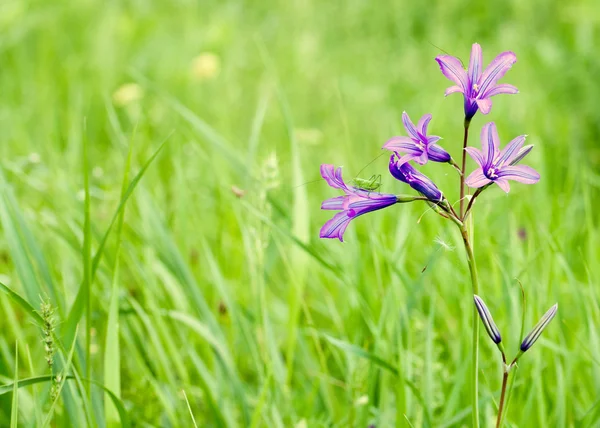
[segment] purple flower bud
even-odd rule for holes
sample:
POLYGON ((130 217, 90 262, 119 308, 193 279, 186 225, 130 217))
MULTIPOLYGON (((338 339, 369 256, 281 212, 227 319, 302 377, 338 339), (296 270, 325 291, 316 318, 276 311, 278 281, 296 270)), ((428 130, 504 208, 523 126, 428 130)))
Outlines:
POLYGON ((540 336, 543 331, 554 317, 557 314, 558 304, 555 304, 546 312, 532 330, 525 338, 522 343, 520 347, 521 351, 524 352, 531 348, 540 336))
POLYGON ((532 145, 526 145, 528 146, 523 146, 519 151, 517 155, 510 163, 511 166, 518 164, 522 159, 530 153, 534 146, 532 145))
POLYGON ((476 308, 487 332, 492 341, 498 345, 501 341, 501 335, 487 307, 482 299, 478 295, 474 295, 474 300, 476 308))
POLYGON ((397 155, 395 154, 391 156, 389 166, 390 173, 397 179, 405 183, 409 184, 412 188, 420 193, 432 202, 437 203, 443 201, 443 194, 431 180, 426 176, 418 171, 408 163, 402 163, 397 155))

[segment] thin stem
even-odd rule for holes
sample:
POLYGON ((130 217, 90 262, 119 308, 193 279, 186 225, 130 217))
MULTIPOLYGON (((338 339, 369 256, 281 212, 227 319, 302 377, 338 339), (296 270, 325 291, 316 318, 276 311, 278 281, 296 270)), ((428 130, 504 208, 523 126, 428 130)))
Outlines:
MULTIPOLYGON (((473 308, 472 359, 471 385, 472 401, 472 422, 474 428, 479 428, 478 392, 478 362, 479 340, 479 325, 477 311, 476 307, 473 308)), ((479 292, 478 275, 477 274, 475 260, 472 248, 469 239, 467 230, 464 222, 460 228, 467 255, 467 260, 470 272, 472 285, 473 294, 478 294, 479 292)))
POLYGON ((504 370, 502 386, 501 396, 499 404, 498 415, 497 419, 496 428, 500 428, 502 421, 502 416, 505 398, 506 392, 507 382, 509 374, 508 370, 505 368, 504 370))
POLYGON ((470 199, 464 214, 462 217, 463 222, 464 220, 465 222, 477 197, 486 187, 481 187, 483 188, 478 188, 470 199))
POLYGON ((518 366, 515 364, 511 364, 511 372, 513 373, 511 378, 510 379, 510 385, 508 386, 508 390, 507 395, 505 399, 505 408, 503 412, 500 417, 500 425, 501 427, 503 423, 506 415, 509 409, 512 393, 516 378, 517 374, 518 366))
POLYGON ((462 156, 462 163, 460 181, 460 217, 462 218, 464 214, 464 205, 465 187, 464 183, 465 179, 466 161, 466 150, 468 138, 468 133, 470 124, 470 120, 465 119, 464 124, 464 134, 462 156))

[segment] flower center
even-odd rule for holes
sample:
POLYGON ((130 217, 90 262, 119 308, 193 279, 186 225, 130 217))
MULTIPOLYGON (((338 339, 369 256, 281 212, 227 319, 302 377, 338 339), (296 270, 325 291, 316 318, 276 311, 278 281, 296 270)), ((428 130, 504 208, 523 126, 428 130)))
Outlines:
POLYGON ((488 169, 487 174, 488 178, 493 179, 498 177, 497 173, 497 169, 496 167, 492 167, 488 169))

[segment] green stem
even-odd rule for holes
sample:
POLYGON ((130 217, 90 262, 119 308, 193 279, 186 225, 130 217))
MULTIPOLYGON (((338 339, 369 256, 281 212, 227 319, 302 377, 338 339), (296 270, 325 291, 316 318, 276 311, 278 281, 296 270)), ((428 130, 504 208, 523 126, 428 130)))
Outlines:
POLYGON ((501 427, 508 412, 513 389, 517 374, 518 367, 515 363, 511 368, 512 376, 510 379, 510 384, 508 387, 508 391, 507 396, 505 400, 505 408, 503 412, 500 417, 500 425, 501 427))
MULTIPOLYGON (((472 419, 474 428, 479 428, 478 392, 478 363, 479 341, 479 325, 476 307, 473 307, 472 354, 471 390, 472 408, 472 419)), ((479 294, 479 286, 475 260, 465 223, 460 227, 467 256, 467 260, 471 278, 473 294, 479 294)))
POLYGON ((505 366, 504 370, 502 386, 500 402, 499 403, 498 414, 497 419, 496 428, 500 427, 502 423, 502 417, 504 404, 506 393, 507 382, 509 373, 505 366))
POLYGON ((463 140, 462 161, 460 181, 460 208, 459 212, 462 219, 465 213, 464 208, 465 187, 464 183, 465 179, 466 161, 466 150, 467 145, 469 128, 470 124, 470 120, 465 119, 464 124, 464 136, 463 140))

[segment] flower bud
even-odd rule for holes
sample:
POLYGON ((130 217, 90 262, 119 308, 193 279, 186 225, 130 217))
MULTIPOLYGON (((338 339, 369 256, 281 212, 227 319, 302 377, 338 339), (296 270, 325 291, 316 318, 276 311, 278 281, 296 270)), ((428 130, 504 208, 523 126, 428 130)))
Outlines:
POLYGON ((501 341, 501 335, 487 307, 483 301, 478 295, 474 295, 474 300, 476 308, 487 332, 492 341, 498 345, 501 341))
POLYGON ((546 312, 532 330, 525 338, 522 343, 520 347, 521 351, 524 352, 531 348, 535 342, 540 336, 543 331, 554 317, 557 314, 558 304, 555 304, 546 312))

